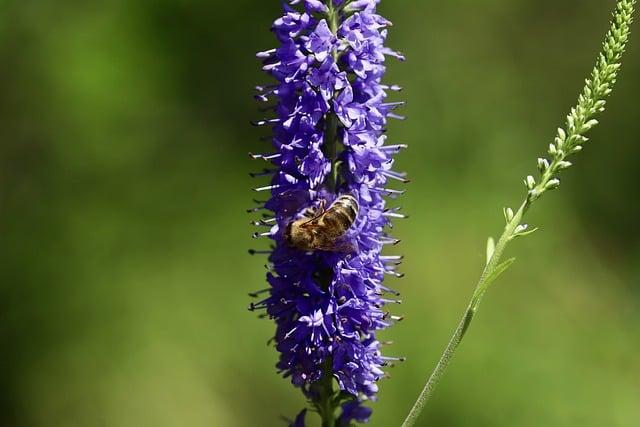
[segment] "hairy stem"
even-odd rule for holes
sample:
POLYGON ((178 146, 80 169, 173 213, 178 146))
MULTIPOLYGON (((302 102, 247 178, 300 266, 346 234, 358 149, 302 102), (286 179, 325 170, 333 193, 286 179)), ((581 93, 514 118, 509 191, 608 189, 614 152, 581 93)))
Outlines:
POLYGON ((571 163, 567 161, 568 157, 581 151, 583 146, 589 139, 584 135, 598 123, 593 117, 604 110, 606 98, 611 92, 616 80, 622 58, 630 32, 630 26, 633 20, 635 0, 618 0, 610 29, 605 38, 602 51, 590 76, 579 98, 576 107, 572 108, 567 118, 565 129, 560 128, 554 141, 549 147, 550 159, 538 158, 538 165, 541 175, 538 183, 531 175, 524 179, 528 192, 525 200, 516 213, 509 209, 505 209, 506 228, 494 248, 492 239, 488 248, 488 260, 468 306, 434 370, 402 425, 404 427, 413 426, 443 375, 465 335, 481 302, 483 296, 493 281, 511 265, 512 260, 500 263, 503 254, 508 243, 516 237, 525 236, 536 230, 527 231, 527 225, 521 223, 530 206, 547 191, 556 189, 561 184, 557 177, 560 172, 570 167, 571 163))

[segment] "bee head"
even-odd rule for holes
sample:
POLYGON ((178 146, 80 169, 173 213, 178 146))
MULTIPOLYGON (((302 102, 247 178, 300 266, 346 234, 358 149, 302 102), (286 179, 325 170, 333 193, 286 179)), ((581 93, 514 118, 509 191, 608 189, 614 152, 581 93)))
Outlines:
POLYGON ((302 227, 295 221, 290 223, 287 227, 285 231, 285 239, 288 245, 295 248, 303 250, 311 250, 313 246, 314 237, 311 231, 302 227))

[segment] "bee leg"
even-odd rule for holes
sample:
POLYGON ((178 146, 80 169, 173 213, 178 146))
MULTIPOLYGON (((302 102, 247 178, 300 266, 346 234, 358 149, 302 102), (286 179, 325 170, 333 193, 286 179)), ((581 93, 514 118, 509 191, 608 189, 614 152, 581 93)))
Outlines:
POLYGON ((323 214, 325 211, 326 201, 325 199, 321 199, 319 204, 318 211, 318 216, 323 214))

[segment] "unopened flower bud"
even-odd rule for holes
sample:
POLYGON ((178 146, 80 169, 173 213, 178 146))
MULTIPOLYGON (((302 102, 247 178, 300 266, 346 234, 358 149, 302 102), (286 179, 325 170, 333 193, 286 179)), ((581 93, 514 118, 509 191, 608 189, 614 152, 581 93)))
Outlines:
POLYGON ((557 189, 560 185, 560 180, 556 178, 552 179, 546 184, 545 189, 546 190, 553 190, 557 189))

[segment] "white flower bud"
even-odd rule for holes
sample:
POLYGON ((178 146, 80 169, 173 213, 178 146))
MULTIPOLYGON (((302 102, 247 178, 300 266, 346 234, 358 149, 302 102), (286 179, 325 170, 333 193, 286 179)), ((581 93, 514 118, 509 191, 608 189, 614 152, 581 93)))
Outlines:
POLYGON ((567 161, 562 161, 557 164, 558 165, 558 169, 561 170, 567 169, 572 166, 572 163, 567 161))
POLYGON ((563 128, 558 128, 558 138, 564 142, 566 139, 566 133, 563 128))
POLYGON ((576 111, 575 113, 575 108, 572 108, 571 113, 571 114, 567 116, 567 120, 568 128, 572 134, 575 129, 575 117, 576 111))
POLYGON ((560 185, 560 180, 556 178, 552 179, 546 184, 545 189, 546 190, 552 190, 557 189, 560 185))
POLYGON ((508 223, 512 221, 514 217, 514 213, 512 209, 510 208, 505 208, 503 211, 506 222, 508 223))
POLYGON ((550 166, 548 160, 543 158, 539 158, 538 161, 538 168, 541 173, 544 173, 549 167, 550 166))
POLYGON ((599 123, 596 119, 592 119, 590 120, 582 126, 582 131, 585 132, 591 129, 599 123))
POLYGON ((535 180, 533 176, 529 175, 525 180, 525 185, 529 190, 533 190, 531 189, 535 188, 536 184, 535 180))

